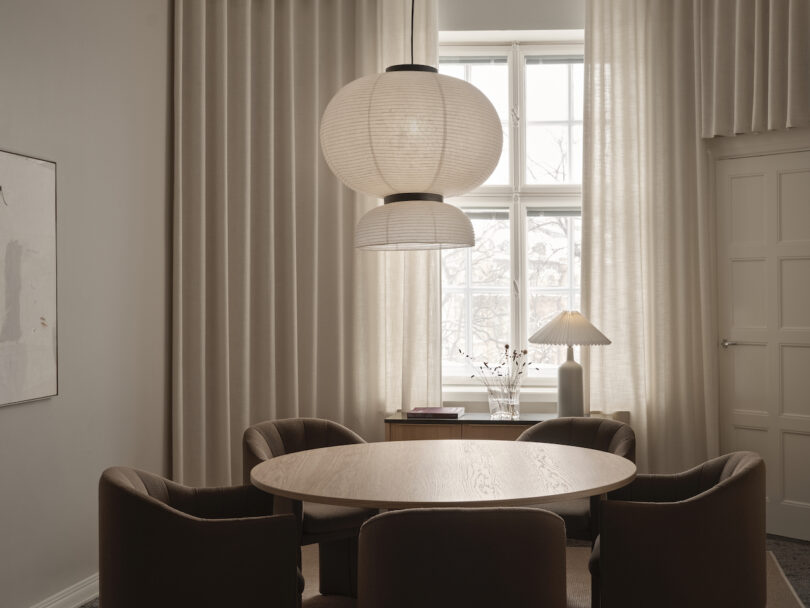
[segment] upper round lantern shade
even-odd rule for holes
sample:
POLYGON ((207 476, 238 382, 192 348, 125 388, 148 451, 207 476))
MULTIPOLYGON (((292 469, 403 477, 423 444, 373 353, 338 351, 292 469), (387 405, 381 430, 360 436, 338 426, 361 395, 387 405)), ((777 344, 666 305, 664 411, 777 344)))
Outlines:
POLYGON ((494 107, 482 92, 463 80, 428 71, 402 70, 367 76, 349 83, 334 96, 323 114, 320 131, 321 146, 327 163, 340 180, 352 189, 371 195, 383 197, 398 193, 433 193, 449 197, 469 192, 483 183, 496 167, 500 157, 503 137, 500 120, 494 107))

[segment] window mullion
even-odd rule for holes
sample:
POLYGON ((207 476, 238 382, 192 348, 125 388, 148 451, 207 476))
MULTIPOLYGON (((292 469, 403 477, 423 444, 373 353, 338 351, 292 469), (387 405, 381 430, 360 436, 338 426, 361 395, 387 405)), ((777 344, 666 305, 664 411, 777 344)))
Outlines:
POLYGON ((519 197, 515 194, 510 204, 510 231, 511 245, 510 249, 511 257, 511 269, 510 300, 511 312, 510 343, 518 347, 522 342, 522 304, 523 266, 522 262, 523 240, 520 234, 521 218, 519 197))
POLYGON ((525 174, 525 130, 523 126, 525 120, 524 69, 519 43, 513 43, 512 47, 510 77, 511 115, 512 167, 513 192, 522 190, 525 174))
POLYGON ((467 354, 472 354, 473 350, 472 337, 472 289, 471 273, 472 271, 472 252, 471 248, 467 248, 465 253, 467 261, 466 268, 466 316, 467 320, 465 330, 466 328, 466 344, 467 354))
MULTIPOLYGON (((470 288, 470 292, 476 295, 484 295, 488 294, 495 295, 509 295, 509 290, 508 286, 486 286, 474 286, 470 288)), ((453 292, 453 288, 447 288, 447 292, 453 292)))
POLYGON ((568 257, 569 279, 569 295, 568 299, 569 301, 568 310, 575 310, 574 303, 574 273, 573 269, 574 257, 573 251, 574 247, 573 233, 574 223, 571 217, 567 218, 568 238, 568 257))
POLYGON ((573 67, 570 63, 567 68, 568 111, 568 119, 567 123, 568 141, 568 148, 566 161, 568 166, 568 178, 569 180, 573 179, 572 175, 573 167, 572 159, 573 143, 573 133, 572 122, 574 114, 573 113, 573 88, 572 84, 573 80, 573 67))
POLYGON ((567 300, 570 289, 569 287, 536 287, 528 289, 528 294, 535 295, 555 295, 566 296, 567 300))
POLYGON ((524 164, 522 123, 525 115, 523 89, 523 67, 519 43, 514 43, 512 47, 510 78, 510 89, 512 112, 511 140, 513 197, 510 203, 510 232, 512 241, 511 254, 512 281, 510 287, 511 320, 510 339, 514 347, 522 347, 524 330, 523 288, 525 279, 524 274, 524 251, 525 247, 522 231, 522 209, 519 194, 523 180, 524 164))

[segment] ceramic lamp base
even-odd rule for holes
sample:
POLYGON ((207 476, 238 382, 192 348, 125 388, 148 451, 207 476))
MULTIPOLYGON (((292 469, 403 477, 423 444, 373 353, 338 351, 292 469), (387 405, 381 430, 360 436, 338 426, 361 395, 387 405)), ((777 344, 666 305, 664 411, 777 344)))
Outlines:
POLYGON ((582 366, 573 360, 573 347, 569 346, 567 361, 560 365, 558 372, 558 417, 580 417, 584 416, 582 371, 582 366))

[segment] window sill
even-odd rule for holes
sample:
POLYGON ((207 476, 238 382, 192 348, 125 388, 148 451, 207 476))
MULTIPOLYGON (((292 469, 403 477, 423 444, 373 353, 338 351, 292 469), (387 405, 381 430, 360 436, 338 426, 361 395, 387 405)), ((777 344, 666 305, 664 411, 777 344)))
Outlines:
MULTIPOLYGON (((444 407, 465 407, 467 412, 488 412, 488 398, 486 390, 479 385, 442 385, 442 399, 444 407)), ((520 395, 521 411, 527 413, 555 413, 557 409, 557 387, 535 387, 529 386, 521 388, 520 395)))

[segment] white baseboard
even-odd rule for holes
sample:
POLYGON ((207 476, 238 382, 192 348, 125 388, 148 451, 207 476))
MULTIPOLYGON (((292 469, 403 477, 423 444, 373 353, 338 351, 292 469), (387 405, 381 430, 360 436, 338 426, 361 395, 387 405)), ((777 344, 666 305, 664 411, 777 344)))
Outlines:
POLYGON ((89 601, 95 598, 99 595, 99 579, 98 572, 51 596, 31 607, 32 608, 76 608, 89 601))

